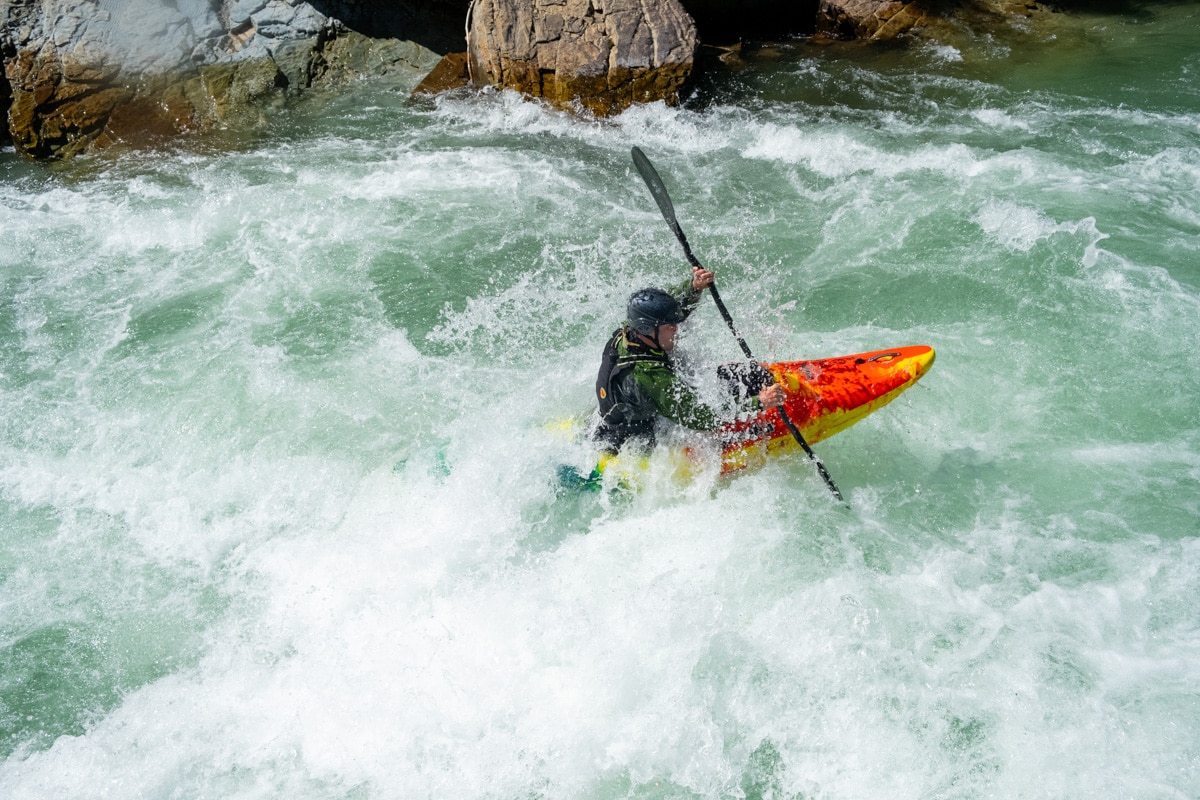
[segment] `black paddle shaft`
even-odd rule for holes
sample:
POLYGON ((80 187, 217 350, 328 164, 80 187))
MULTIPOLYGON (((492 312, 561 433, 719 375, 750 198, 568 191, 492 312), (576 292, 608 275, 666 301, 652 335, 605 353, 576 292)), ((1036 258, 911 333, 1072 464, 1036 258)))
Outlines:
MULTIPOLYGON (((652 164, 640 149, 635 146, 632 150, 632 156, 635 166, 643 178, 665 219, 683 248, 686 258, 691 266, 703 268, 693 253, 687 239, 676 218, 673 205, 665 186, 652 164)), ((714 283, 709 288, 716 306, 747 358, 753 360, 753 356, 748 345, 740 334, 714 283)))
MULTIPOLYGON (((676 218, 673 204, 662 180, 649 160, 639 148, 634 146, 631 152, 634 164, 653 196, 663 216, 682 246, 689 264, 694 267, 703 267, 692 251, 685 235, 676 218)), ((818 472, 830 490, 839 501, 845 502, 843 496, 820 459, 811 448, 796 425, 790 418, 784 407, 780 406, 778 410, 784 424, 795 440, 814 463, 818 472)), ((722 300, 714 282, 709 287, 714 302, 747 358, 754 361, 750 348, 738 331, 732 318, 722 300)))

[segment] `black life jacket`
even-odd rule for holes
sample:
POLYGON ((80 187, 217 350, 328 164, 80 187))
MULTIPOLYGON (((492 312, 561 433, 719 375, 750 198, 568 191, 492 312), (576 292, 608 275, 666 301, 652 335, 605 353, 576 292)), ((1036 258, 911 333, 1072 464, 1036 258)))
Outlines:
POLYGON ((627 391, 632 369, 638 362, 655 362, 666 363, 668 359, 665 352, 647 346, 632 336, 628 336, 625 327, 614 332, 605 346, 596 383, 596 391, 599 408, 599 422, 593 436, 614 453, 630 438, 643 437, 651 447, 654 442, 654 424, 658 409, 636 392, 627 391), (627 354, 623 356, 618 352, 618 345, 623 339, 627 342, 627 354))

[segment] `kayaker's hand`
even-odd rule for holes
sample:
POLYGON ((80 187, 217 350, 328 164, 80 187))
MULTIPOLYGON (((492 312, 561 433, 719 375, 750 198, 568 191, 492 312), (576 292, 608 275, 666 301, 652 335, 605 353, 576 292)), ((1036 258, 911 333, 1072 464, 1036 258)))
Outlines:
POLYGON ((785 394, 783 387, 779 384, 773 383, 762 390, 757 397, 763 408, 780 407, 784 404, 785 394))
POLYGON ((701 291, 713 284, 715 277, 713 272, 702 267, 694 266, 693 268, 692 286, 694 290, 701 291))

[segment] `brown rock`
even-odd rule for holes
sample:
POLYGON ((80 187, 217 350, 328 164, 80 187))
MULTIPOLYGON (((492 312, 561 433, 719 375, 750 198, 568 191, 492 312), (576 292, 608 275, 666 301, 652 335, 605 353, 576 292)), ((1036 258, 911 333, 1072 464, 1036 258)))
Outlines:
POLYGON ((819 0, 816 30, 819 35, 842 39, 889 40, 909 32, 935 39, 953 38, 961 30, 1004 32, 1011 29, 1011 20, 1017 17, 1027 18, 1036 15, 1049 16, 1048 8, 1035 0, 819 0))
POLYGON ((117 105, 109 115, 103 132, 96 143, 103 146, 117 142, 136 143, 163 140, 200 127, 200 121, 196 107, 180 85, 171 85, 153 97, 144 95, 131 98, 117 105))
POLYGON ((129 92, 109 81, 112 71, 92 61, 83 64, 62 60, 58 48, 52 43, 46 43, 40 50, 21 50, 6 66, 5 73, 11 89, 11 105, 8 111, 9 130, 13 143, 22 151, 41 157, 71 154, 87 144, 94 135, 103 128, 114 106, 125 98, 129 92), (69 81, 68 74, 85 78, 82 82, 69 81))
POLYGON ((472 83, 512 89, 544 99, 558 107, 580 106, 597 115, 617 114, 634 102, 662 101, 678 103, 680 90, 691 73, 697 44, 696 24, 677 0, 659 0, 653 3, 626 0, 474 0, 468 19, 468 65, 472 83))
POLYGON ((413 94, 435 94, 446 91, 467 86, 469 82, 469 76, 466 52, 448 53, 438 64, 420 83, 413 91, 413 94))
POLYGON ((817 28, 818 33, 844 39, 866 39, 885 40, 894 38, 922 24, 929 14, 923 2, 900 2, 896 0, 822 0, 818 9, 817 28))

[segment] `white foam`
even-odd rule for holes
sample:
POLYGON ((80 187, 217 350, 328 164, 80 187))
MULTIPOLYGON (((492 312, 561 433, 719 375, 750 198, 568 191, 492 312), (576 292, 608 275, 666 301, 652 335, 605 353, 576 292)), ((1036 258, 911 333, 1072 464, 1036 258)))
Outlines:
POLYGON ((984 203, 973 220, 1000 244, 1010 250, 1029 252, 1039 243, 1056 234, 1062 233, 1072 236, 1084 236, 1088 238, 1081 255, 1081 263, 1086 267, 1094 267, 1101 256, 1099 242, 1109 238, 1108 234, 1097 229, 1097 220, 1091 217, 1076 221, 1057 222, 1036 209, 1005 201, 992 200, 984 203))
POLYGON ((962 52, 957 48, 948 44, 928 44, 925 49, 939 62, 948 64, 955 63, 961 63, 963 60, 962 52))
POLYGON ((1006 109, 994 108, 983 108, 971 113, 973 117, 990 128, 1027 132, 1031 132, 1035 129, 1033 123, 1028 119, 1016 116, 1006 109))

